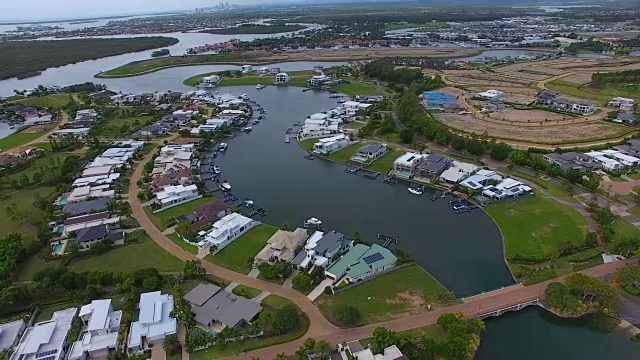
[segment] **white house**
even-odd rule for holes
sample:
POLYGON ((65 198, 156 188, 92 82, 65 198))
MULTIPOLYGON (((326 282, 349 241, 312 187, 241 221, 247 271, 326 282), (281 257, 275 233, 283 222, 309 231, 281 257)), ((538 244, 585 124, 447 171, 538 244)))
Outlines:
POLYGON ((216 75, 209 75, 211 76, 206 76, 201 79, 200 85, 203 86, 214 86, 218 84, 222 79, 220 76, 216 75))
POLYGON ((323 154, 329 154, 344 148, 352 144, 352 142, 347 135, 342 134, 334 136, 320 139, 313 146, 313 152, 323 154))
POLYGON ((111 305, 111 299, 93 300, 90 304, 82 306, 78 315, 82 321, 83 336, 78 341, 74 342, 70 349, 68 359, 71 360, 83 360, 89 358, 96 358, 107 357, 109 351, 118 348, 118 333, 120 324, 122 317, 122 310, 114 311, 111 305))
POLYGON ((90 128, 78 128, 76 129, 62 129, 55 131, 52 135, 52 136, 59 137, 85 137, 89 134, 90 128))
POLYGON ((251 228, 259 224, 259 222, 237 213, 230 213, 214 223, 212 229, 204 235, 204 240, 197 244, 201 247, 212 246, 216 247, 214 253, 221 250, 251 228))
POLYGON ((286 73, 282 72, 275 75, 275 83, 277 84, 286 83, 290 81, 291 79, 291 77, 286 73))
POLYGON ((140 352, 144 350, 144 345, 148 344, 160 346, 165 337, 177 333, 177 320, 169 315, 174 310, 174 296, 157 292, 142 293, 140 296, 139 309, 139 320, 131 323, 128 341, 128 348, 135 352, 140 352))
POLYGON ((329 119, 329 115, 325 113, 317 113, 312 115, 306 119, 302 128, 302 137, 316 137, 328 135, 338 132, 339 128, 339 121, 334 121, 329 119))
POLYGON ((74 188, 67 196, 68 203, 80 202, 86 200, 90 198, 115 198, 115 191, 111 189, 109 184, 94 186, 88 185, 74 188))
POLYGON ((497 100, 502 98, 505 96, 504 92, 492 89, 476 94, 476 97, 483 100, 489 100, 487 101, 493 100, 497 100))
POLYGON ((482 191, 482 195, 488 198, 498 200, 502 200, 516 197, 531 193, 532 189, 519 181, 511 178, 503 178, 498 184, 486 186, 482 191))
POLYGON ((387 148, 385 144, 376 143, 372 143, 363 146, 358 149, 355 155, 350 158, 351 161, 360 162, 360 163, 371 162, 383 156, 388 152, 387 148))
POLYGON ((71 331, 73 321, 77 312, 77 308, 68 308, 68 309, 57 311, 53 313, 51 320, 40 322, 26 329, 21 338, 15 350, 10 356, 9 360, 62 360, 66 358, 66 341, 71 331))
POLYGON ((640 159, 636 157, 625 154, 619 151, 610 149, 600 151, 606 156, 612 158, 623 164, 623 165, 628 167, 633 166, 640 164, 640 159))
POLYGON ((474 173, 478 168, 477 166, 472 164, 458 161, 454 160, 451 164, 449 168, 444 171, 439 177, 439 181, 450 184, 455 184, 474 173))
POLYGON ((23 319, 19 319, 11 322, 0 324, 0 351, 8 350, 14 348, 18 343, 27 325, 23 319))
POLYGON ((260 75, 264 75, 268 74, 269 70, 269 68, 267 67, 261 67, 257 69, 257 73, 260 75))
POLYGON ((181 144, 177 145, 167 145, 162 147, 160 151, 160 155, 173 155, 179 152, 186 152, 193 153, 196 149, 196 145, 194 144, 181 144))
POLYGON ((485 169, 481 169, 474 174, 466 178, 459 183, 465 187, 470 189, 477 190, 481 189, 490 181, 502 181, 504 177, 498 174, 494 171, 485 169))
POLYGON ((164 187, 163 190, 155 194, 157 199, 161 206, 161 208, 166 208, 191 201, 203 197, 199 193, 198 189, 196 185, 192 184, 193 185, 169 185, 164 187))
POLYGON ((331 80, 331 77, 325 75, 322 75, 318 76, 314 76, 310 79, 307 81, 308 85, 313 86, 320 86, 324 84, 326 82, 331 80))
POLYGON ((595 162, 601 163, 603 170, 615 171, 623 169, 625 166, 620 162, 607 156, 604 152, 600 151, 592 151, 584 154, 593 158, 595 162))
POLYGON ((250 65, 245 65, 241 66, 241 72, 244 74, 246 74, 252 71, 252 66, 250 65))
POLYGON ((407 152, 396 159, 393 164, 393 169, 392 171, 393 175, 403 178, 411 178, 414 174, 417 169, 418 165, 424 160, 424 155, 417 153, 411 152, 407 152))
POLYGON ((617 107, 624 110, 632 110, 635 104, 635 100, 630 98, 618 97, 614 97, 613 99, 608 102, 608 105, 613 107, 617 107))

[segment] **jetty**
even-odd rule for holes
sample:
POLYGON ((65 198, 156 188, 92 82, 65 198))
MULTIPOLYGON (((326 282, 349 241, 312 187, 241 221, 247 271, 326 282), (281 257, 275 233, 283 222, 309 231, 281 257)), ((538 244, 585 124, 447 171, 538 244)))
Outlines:
POLYGON ((351 174, 355 175, 361 169, 358 167, 349 166, 347 165, 344 170, 345 173, 351 174))
POLYGON ((285 133, 285 143, 290 143, 290 141, 291 133, 293 132, 293 128, 288 128, 285 133))
POLYGON ((434 201, 438 199, 443 198, 447 195, 453 193, 449 190, 444 190, 442 194, 438 196, 438 195, 434 193, 433 198, 432 196, 431 200, 434 201))
POLYGON ((392 243, 398 245, 400 242, 399 238, 395 237, 392 237, 384 234, 378 233, 377 235, 377 239, 382 241, 383 243, 383 247, 386 248, 392 243))
POLYGON ((398 179, 392 176, 389 175, 385 177, 383 181, 385 184, 394 185, 394 186, 398 184, 398 179))
POLYGON ((375 172, 371 171, 363 170, 363 174, 362 177, 365 178, 372 180, 376 180, 380 173, 375 172))

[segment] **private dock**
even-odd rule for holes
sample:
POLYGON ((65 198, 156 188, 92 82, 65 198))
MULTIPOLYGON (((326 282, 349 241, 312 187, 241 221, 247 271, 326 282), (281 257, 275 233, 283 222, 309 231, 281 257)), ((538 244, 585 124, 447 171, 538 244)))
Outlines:
POLYGON ((290 143, 290 140, 291 134, 293 130, 293 128, 288 128, 285 133, 285 143, 290 143))
POLYGON ((387 248, 391 243, 396 244, 396 245, 400 243, 400 241, 398 238, 389 236, 384 234, 378 233, 377 235, 377 239, 383 241, 383 247, 387 248))
POLYGON ((386 176, 383 181, 385 183, 390 185, 394 185, 394 186, 398 184, 398 179, 392 176, 386 176))
POLYGON ((357 167, 349 166, 347 165, 344 170, 344 172, 350 174, 355 175, 361 169, 357 167))
POLYGON ((431 200, 434 201, 438 199, 443 198, 447 195, 452 193, 451 192, 450 190, 446 190, 439 196, 434 193, 433 198, 432 196, 431 200))
POLYGON ((309 153, 303 157, 306 159, 309 160, 314 160, 315 156, 311 153, 309 153))
POLYGON ((364 173, 363 173, 362 177, 365 178, 372 180, 376 180, 380 173, 375 172, 371 171, 363 170, 364 173))

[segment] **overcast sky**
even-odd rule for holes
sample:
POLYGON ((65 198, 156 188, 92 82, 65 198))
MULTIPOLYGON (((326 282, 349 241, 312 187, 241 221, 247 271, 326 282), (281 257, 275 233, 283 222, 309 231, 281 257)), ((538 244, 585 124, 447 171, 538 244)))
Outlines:
MULTIPOLYGON (((185 10, 217 4, 219 0, 0 0, 0 21, 33 20, 61 20, 118 15, 168 11, 185 10)), ((229 3, 243 4, 271 2, 270 1, 244 0, 230 0, 229 3)))

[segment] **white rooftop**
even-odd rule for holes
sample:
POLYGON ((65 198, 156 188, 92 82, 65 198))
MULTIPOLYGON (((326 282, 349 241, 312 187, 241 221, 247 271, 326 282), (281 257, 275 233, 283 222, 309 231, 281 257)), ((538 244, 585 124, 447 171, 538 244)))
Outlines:
POLYGON ((140 297, 139 310, 139 321, 133 322, 131 325, 128 343, 129 348, 142 345, 142 336, 150 338, 176 333, 177 329, 177 322, 175 318, 169 317, 174 308, 174 301, 173 296, 156 291, 156 292, 143 293, 140 297))
POLYGON ((72 323, 78 308, 70 308, 63 310, 54 312, 52 316, 51 320, 38 323, 26 329, 15 351, 11 356, 10 360, 33 360, 37 358, 40 360, 56 360, 61 359, 64 353, 63 348, 67 337, 71 329, 72 323))
POLYGON ((11 347, 16 339, 16 338, 25 324, 23 319, 3 324, 0 324, 0 351, 5 350, 11 347))
POLYGON ((418 153, 410 152, 406 152, 406 153, 397 158, 394 162, 396 164, 401 164, 412 165, 414 161, 418 159, 423 157, 423 155, 418 153))

